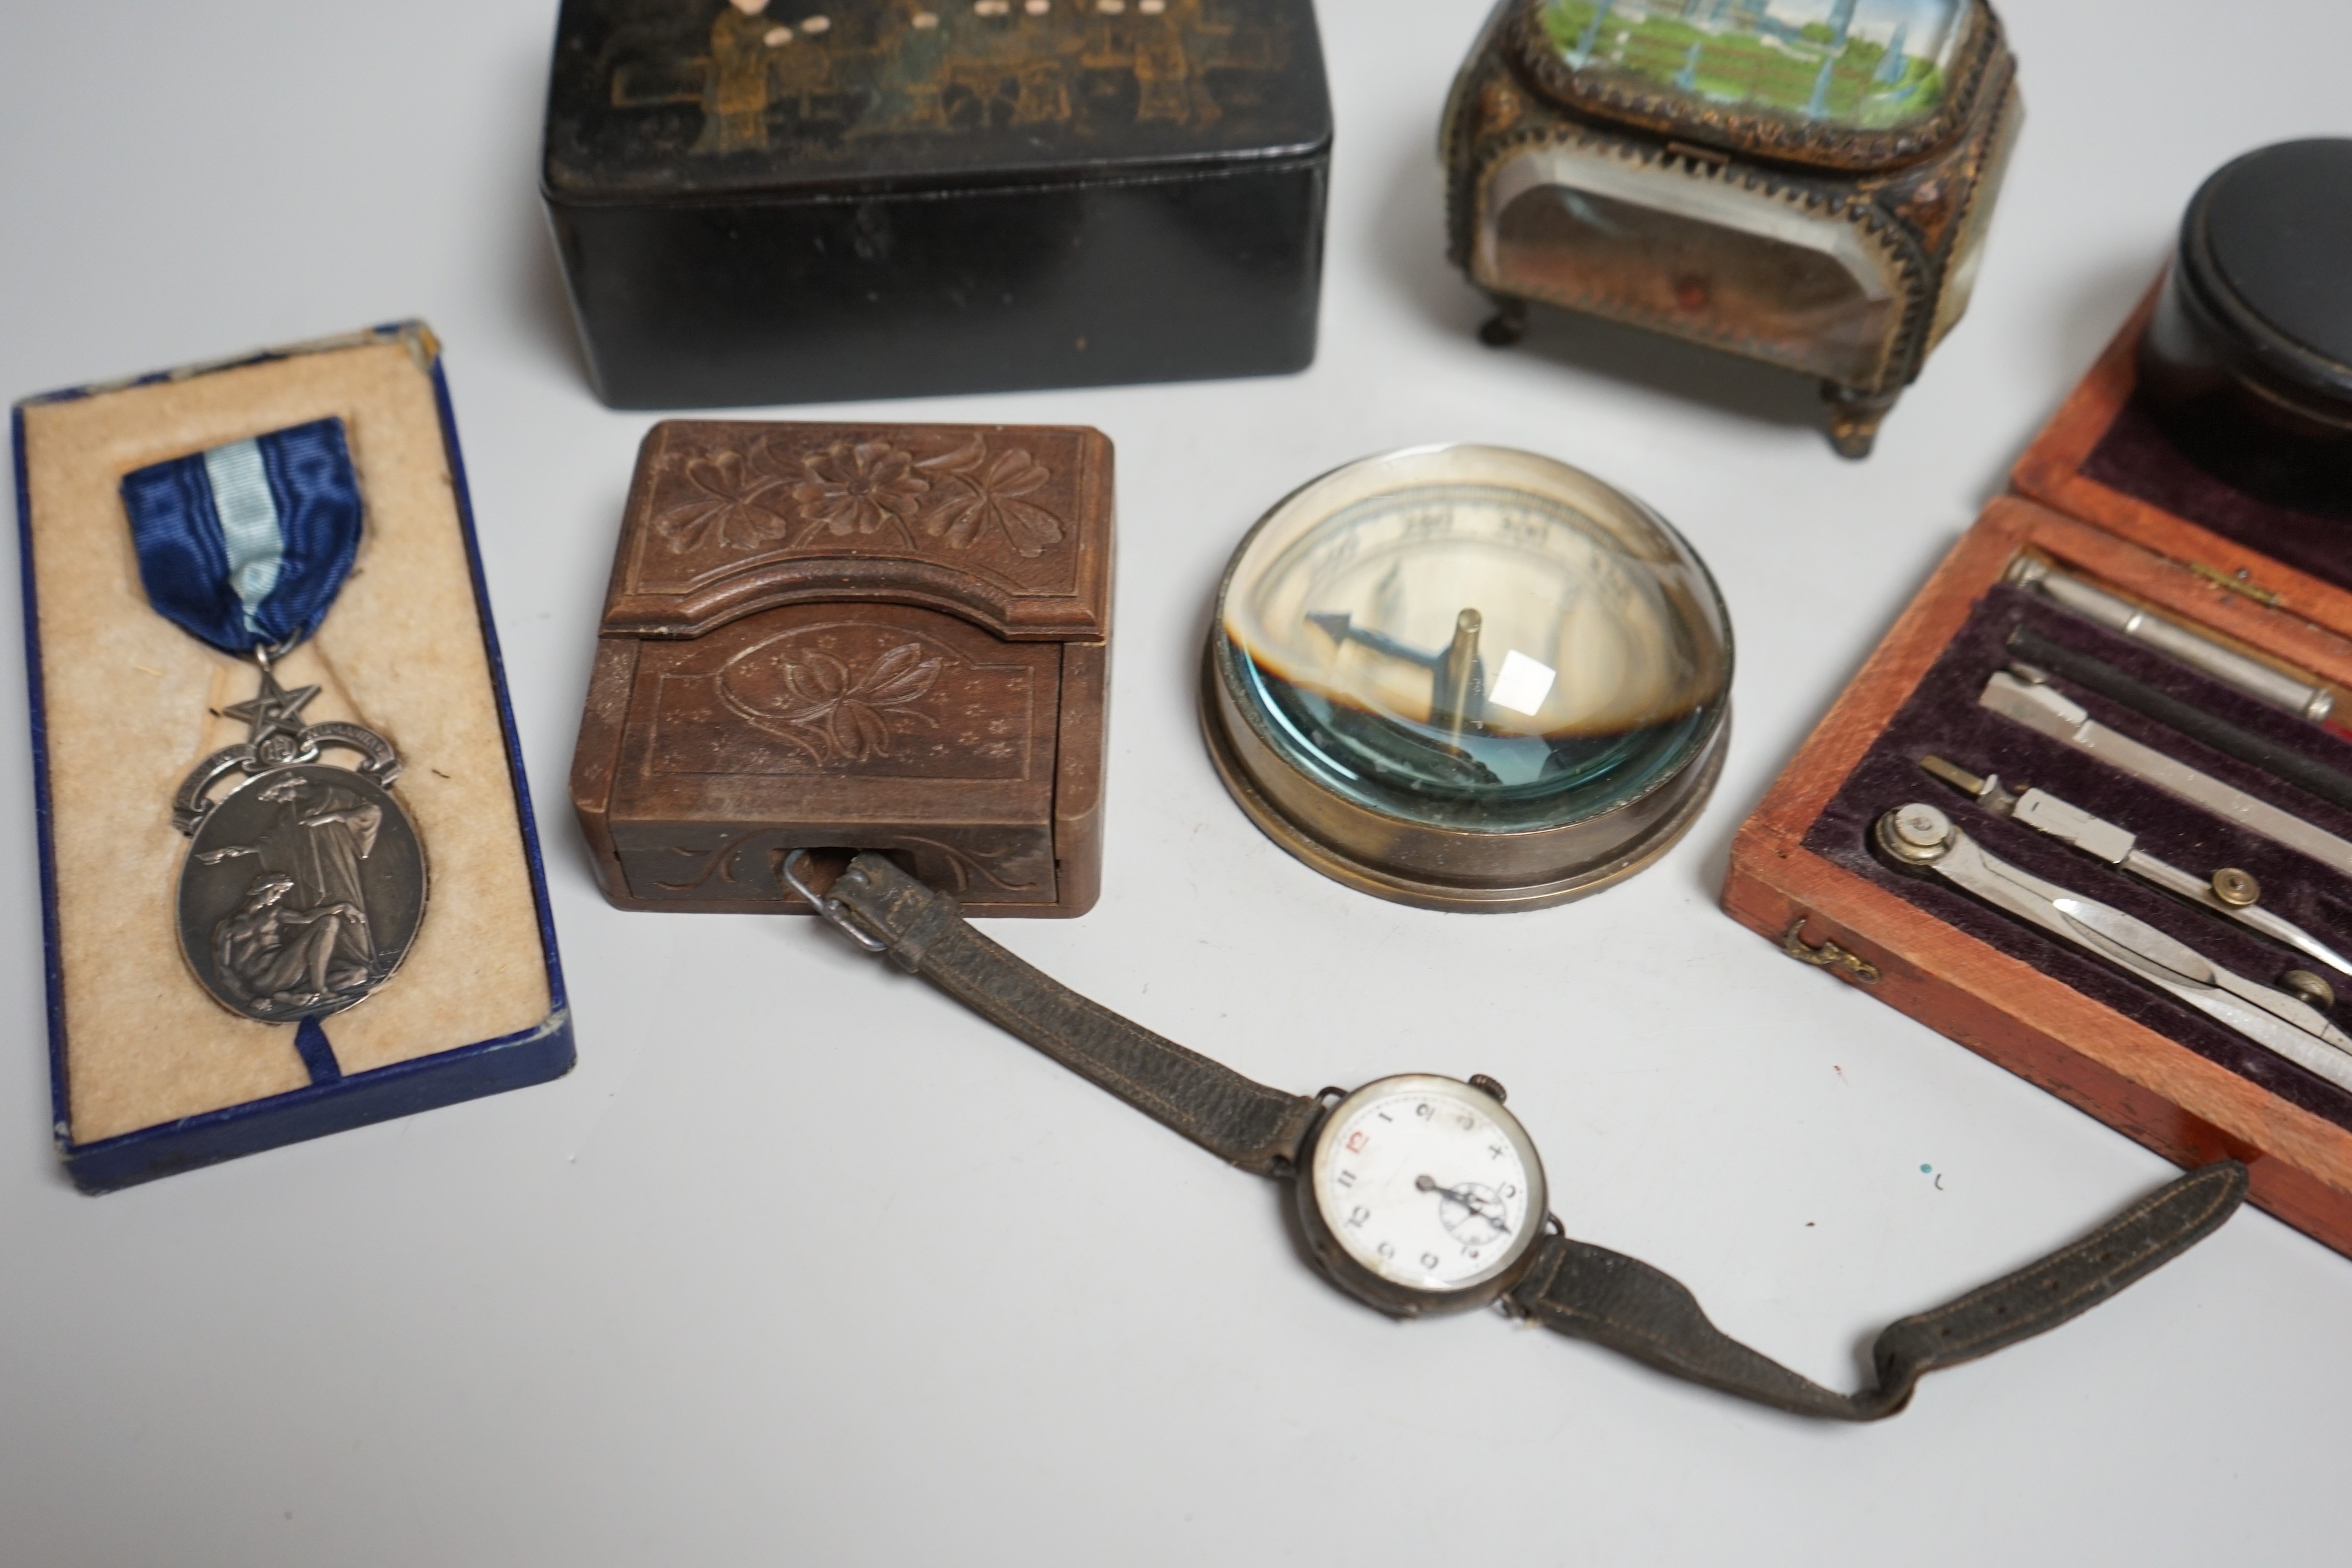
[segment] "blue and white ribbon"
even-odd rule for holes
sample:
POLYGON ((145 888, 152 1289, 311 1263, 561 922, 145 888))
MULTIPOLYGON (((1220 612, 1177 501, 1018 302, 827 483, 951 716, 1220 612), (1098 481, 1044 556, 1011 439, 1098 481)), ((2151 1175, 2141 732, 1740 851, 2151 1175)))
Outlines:
POLYGON ((227 653, 248 654, 258 645, 280 648, 307 637, 323 619, 352 567, 362 531, 362 502, 341 419, 330 417, 141 468, 126 476, 121 485, 142 583, 154 608, 196 637, 227 653))

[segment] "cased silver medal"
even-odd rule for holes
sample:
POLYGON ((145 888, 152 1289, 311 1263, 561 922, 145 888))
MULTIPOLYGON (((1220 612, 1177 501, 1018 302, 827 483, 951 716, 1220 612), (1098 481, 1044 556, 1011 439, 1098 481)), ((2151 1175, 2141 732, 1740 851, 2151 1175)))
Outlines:
POLYGON ((303 724, 299 715, 319 687, 280 688, 264 654, 257 696, 224 711, 252 725, 247 742, 215 752, 189 773, 174 798, 173 824, 192 839, 179 881, 178 925, 183 952, 198 981, 223 1006, 249 1018, 279 1024, 339 1013, 365 999, 387 981, 406 956, 425 916, 428 882, 425 854, 413 823, 390 791, 402 768, 392 744, 361 725, 340 721, 303 724), (331 748, 360 754, 356 768, 320 761, 331 748))

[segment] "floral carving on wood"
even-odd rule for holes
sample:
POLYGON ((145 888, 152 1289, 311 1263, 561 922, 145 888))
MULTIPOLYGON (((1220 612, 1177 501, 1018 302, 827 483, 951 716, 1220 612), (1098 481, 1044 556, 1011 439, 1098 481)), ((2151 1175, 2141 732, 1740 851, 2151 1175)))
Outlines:
POLYGON ((1024 449, 1014 447, 999 452, 992 461, 984 437, 975 431, 954 451, 924 460, 919 467, 942 479, 941 492, 922 518, 925 531, 960 550, 967 548, 988 529, 1000 531, 1017 554, 1033 559, 1064 537, 1059 519, 1027 498, 1049 482, 1052 474, 1024 449))
MULTIPOLYGON (((802 458, 805 476, 791 489, 801 521, 807 525, 800 542, 823 531, 836 535, 870 534, 893 524, 904 533, 908 520, 915 516, 919 500, 931 488, 928 480, 915 473, 912 455, 887 443, 838 441, 826 451, 802 458)), ((756 450, 762 462, 772 466, 777 461, 763 441, 756 450)))
POLYGON ((742 717, 796 745, 816 765, 889 756, 895 725, 917 724, 935 729, 938 718, 916 706, 936 685, 944 660, 924 658, 921 645, 908 641, 887 649, 861 668, 824 651, 811 649, 796 661, 783 658, 729 666, 718 682, 722 700, 742 717))
POLYGON ((762 500, 778 487, 774 479, 751 471, 740 454, 730 451, 688 461, 683 469, 689 493, 656 516, 653 527, 677 554, 715 541, 728 548, 749 551, 786 535, 790 524, 762 500))
POLYGON ((722 450, 688 458, 663 483, 651 527, 671 554, 749 556, 835 549, 835 542, 894 539, 910 552, 938 558, 944 552, 1036 560, 1068 537, 1066 524, 1043 500, 1056 474, 1026 446, 993 447, 984 431, 944 432, 904 445, 890 439, 839 438, 816 450, 798 450, 773 437, 762 437, 744 450, 722 450), (925 456, 926 444, 946 447, 925 456))

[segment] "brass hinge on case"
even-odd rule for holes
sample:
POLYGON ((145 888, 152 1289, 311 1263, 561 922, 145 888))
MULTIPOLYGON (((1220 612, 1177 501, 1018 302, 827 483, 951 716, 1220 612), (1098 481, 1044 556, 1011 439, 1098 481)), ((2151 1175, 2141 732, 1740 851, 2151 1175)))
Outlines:
POLYGON ((2191 562, 2186 563, 2192 574, 2221 587, 2253 600, 2268 607, 2276 608, 2282 602, 2283 596, 2276 591, 2262 587, 2251 582, 2251 574, 2243 569, 2231 574, 2209 565, 2191 562))
POLYGON ((1827 940, 1817 947, 1806 945, 1801 937, 1807 917, 1800 915, 1784 934, 1781 942, 1782 951, 1790 956, 1812 966, 1836 971, 1863 984, 1874 984, 1882 979, 1882 973, 1876 965, 1827 940))

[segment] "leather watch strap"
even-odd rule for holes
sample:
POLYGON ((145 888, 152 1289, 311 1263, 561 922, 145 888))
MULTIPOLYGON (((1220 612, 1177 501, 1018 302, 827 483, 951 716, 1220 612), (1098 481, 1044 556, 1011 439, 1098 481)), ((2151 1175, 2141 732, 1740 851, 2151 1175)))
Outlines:
MULTIPOLYGON (((1714 1326, 1687 1289, 1658 1268, 1598 1247, 1555 1235, 1540 1242, 1527 1273, 1505 1298, 1515 1310, 1561 1332, 1596 1342, 1677 1376, 1801 1415, 1867 1422, 1900 1411, 1923 1373, 1984 1355, 2068 1321, 2173 1258, 2221 1226, 2245 1198, 2247 1167, 2226 1160, 2173 1182, 2086 1237, 2020 1271, 1886 1329, 1874 1344, 1876 1387, 1850 1396, 1815 1384, 1731 1339, 1714 1326)), ((829 920, 1013 1035, 1234 1164, 1265 1175, 1294 1174, 1303 1141, 1322 1109, 1319 1100, 1276 1091, 1166 1039, 1070 991, 971 928, 951 896, 931 889, 870 851, 857 856, 824 896, 799 882, 789 859, 782 875, 829 920)))
POLYGON ((2232 1214, 2247 1194, 2248 1168, 2232 1159, 2206 1166, 2161 1188, 2084 1239, 1937 1309, 1899 1321, 1881 1332, 1873 1349, 1877 1386, 1853 1394, 1842 1394, 1801 1376, 1729 1338, 1713 1325, 1688 1289, 1665 1273, 1633 1258, 1560 1236, 1546 1239, 1528 1275, 1507 1296, 1517 1310, 1559 1331, 1596 1342, 1682 1378, 1802 1415, 1858 1421, 1876 1420, 1902 1410, 1922 1373, 1987 1354, 2059 1325, 2102 1301, 2202 1239, 2232 1214))
POLYGON ((1320 1107, 1318 1100, 1273 1089, 1151 1032, 1066 988, 973 930, 961 916, 955 900, 910 878, 880 854, 859 854, 832 887, 831 896, 903 966, 1065 1066, 1244 1171, 1271 1175, 1287 1171, 1320 1107))

